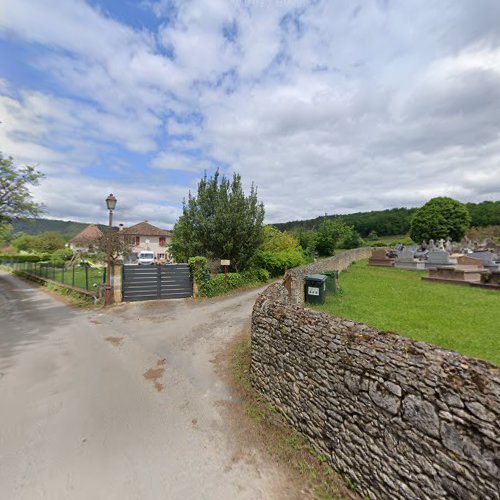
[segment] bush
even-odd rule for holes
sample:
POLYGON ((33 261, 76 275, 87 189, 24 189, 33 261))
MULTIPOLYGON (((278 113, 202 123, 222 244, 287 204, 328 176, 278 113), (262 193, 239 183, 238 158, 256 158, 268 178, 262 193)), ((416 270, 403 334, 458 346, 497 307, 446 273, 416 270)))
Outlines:
POLYGON ((202 297, 212 297, 223 294, 235 289, 243 287, 243 286, 256 285, 266 281, 269 279, 269 273, 264 269, 254 269, 239 273, 227 273, 227 286, 225 282, 225 277, 223 273, 212 276, 210 280, 204 280, 199 283, 199 295, 202 297))
POLYGON ((306 263, 306 259, 302 250, 300 249, 293 249, 277 252, 259 250, 254 257, 254 261, 255 267, 267 270, 272 277, 277 277, 283 275, 286 270, 302 265, 306 263))
POLYGON ((267 282, 270 278, 270 272, 265 269, 260 269, 251 269, 242 273, 241 273, 245 282, 248 284, 258 283, 263 282, 267 282))
POLYGON ((0 254, 0 262, 12 261, 15 262, 37 262, 46 261, 50 260, 51 254, 0 254))
POLYGON ((226 293, 231 290, 244 286, 244 280, 241 274, 237 273, 227 273, 227 287, 225 284, 225 278, 224 274, 217 274, 207 281, 203 281, 199 286, 199 295, 202 297, 212 297, 226 293))
POLYGON ((59 249, 53 252, 50 258, 50 262, 56 264, 63 264, 67 261, 71 259, 73 255, 73 251, 69 248, 62 248, 64 249, 59 249))
POLYGON ((200 256, 197 256, 189 258, 188 263, 190 267, 192 277, 195 282, 200 285, 204 282, 204 278, 208 273, 208 262, 207 258, 200 256))

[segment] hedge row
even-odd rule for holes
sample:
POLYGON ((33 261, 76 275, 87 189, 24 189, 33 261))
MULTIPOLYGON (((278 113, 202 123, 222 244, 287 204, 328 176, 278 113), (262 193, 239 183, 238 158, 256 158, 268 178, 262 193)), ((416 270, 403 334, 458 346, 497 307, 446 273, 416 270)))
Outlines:
POLYGON ((244 286, 256 285, 267 281, 270 277, 268 272, 263 269, 257 269, 239 273, 227 273, 227 284, 223 273, 212 276, 208 279, 203 280, 199 285, 199 295, 202 297, 212 297, 224 294, 232 290, 240 288, 244 286))

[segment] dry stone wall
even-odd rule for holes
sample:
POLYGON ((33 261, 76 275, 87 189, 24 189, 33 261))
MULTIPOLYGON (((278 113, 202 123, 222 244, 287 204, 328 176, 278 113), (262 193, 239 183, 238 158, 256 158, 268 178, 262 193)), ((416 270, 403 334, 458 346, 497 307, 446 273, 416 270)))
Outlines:
POLYGON ((288 289, 279 283, 270 286, 257 300, 252 314, 252 351, 251 380, 255 388, 269 399, 297 429, 307 436, 316 450, 325 456, 333 467, 354 481, 362 493, 372 498, 403 499, 457 498, 462 499, 500 499, 500 369, 490 364, 390 333, 381 332, 362 324, 337 318, 293 304, 288 289))
POLYGON ((311 274, 320 274, 329 271, 341 271, 347 269, 349 265, 356 261, 367 259, 371 256, 372 248, 360 248, 347 251, 335 256, 324 259, 320 259, 308 265, 289 270, 285 275, 285 281, 290 292, 290 301, 295 304, 300 305, 304 305, 304 276, 311 274))

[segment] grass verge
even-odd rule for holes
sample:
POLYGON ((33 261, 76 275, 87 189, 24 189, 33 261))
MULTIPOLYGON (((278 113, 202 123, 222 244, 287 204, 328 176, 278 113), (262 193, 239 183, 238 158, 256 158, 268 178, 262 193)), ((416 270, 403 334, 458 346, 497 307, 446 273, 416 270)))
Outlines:
POLYGON ((341 291, 339 295, 327 296, 325 304, 314 308, 337 316, 362 322, 372 327, 387 331, 392 331, 419 341, 428 342, 447 349, 500 365, 500 292, 489 290, 422 281, 421 277, 428 273, 401 269, 374 267, 368 266, 366 260, 354 264, 341 274, 340 281, 341 291))
POLYGON ((241 402, 230 407, 232 413, 235 430, 238 435, 238 441, 244 445, 248 440, 248 447, 256 446, 261 450, 274 462, 283 468, 290 478, 288 485, 291 491, 286 498, 347 499, 356 499, 360 498, 342 477, 327 464, 327 459, 313 450, 304 438, 287 423, 276 408, 254 390, 250 383, 251 342, 249 328, 232 341, 228 349, 225 362, 230 385, 241 402))
POLYGON ((22 272, 13 272, 14 275, 33 285, 33 284, 37 286, 42 287, 51 294, 60 298, 66 303, 73 306, 82 308, 101 307, 102 303, 98 300, 97 304, 94 299, 84 294, 81 294, 76 291, 60 286, 54 284, 41 281, 33 281, 22 272))

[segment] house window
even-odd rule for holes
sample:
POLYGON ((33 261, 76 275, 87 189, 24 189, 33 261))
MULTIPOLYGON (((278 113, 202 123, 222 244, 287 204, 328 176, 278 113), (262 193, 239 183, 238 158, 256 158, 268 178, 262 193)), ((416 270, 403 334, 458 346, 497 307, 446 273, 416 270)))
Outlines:
POLYGON ((161 247, 165 246, 165 237, 160 237, 159 240, 159 244, 161 247))
POLYGON ((135 246, 139 246, 140 244, 140 236, 135 236, 135 246))

